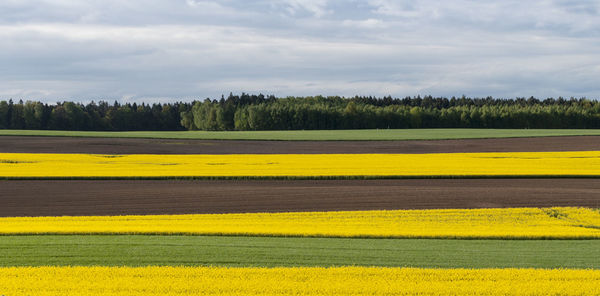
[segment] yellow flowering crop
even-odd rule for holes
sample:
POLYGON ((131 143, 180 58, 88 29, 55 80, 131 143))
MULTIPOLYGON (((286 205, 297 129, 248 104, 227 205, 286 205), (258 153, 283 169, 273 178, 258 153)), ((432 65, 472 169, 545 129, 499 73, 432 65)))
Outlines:
POLYGON ((341 176, 494 176, 505 175, 509 176, 554 175, 600 175, 600 151, 587 151, 583 152, 534 152, 512 153, 459 153, 425 154, 331 154, 215 155, 103 155, 81 154, 38 154, 0 153, 0 177, 183 177, 187 176, 212 177, 237 177, 241 176, 256 177, 275 177, 279 176, 300 177, 341 176))
POLYGON ((72 295, 158 295, 162 296, 177 295, 417 295, 600 295, 600 270, 587 270, 501 269, 434 269, 355 267, 315 268, 233 268, 211 267, 9 267, 0 269, 0 295, 15 295, 63 296, 72 295))
POLYGON ((312 212, 282 213, 206 214, 174 215, 47 217, 14 217, 0 218, 0 233, 5 234, 75 233, 88 234, 151 234, 243 235, 360 237, 449 238, 600 238, 600 211, 584 208, 563 207, 565 208, 541 208, 465 209, 368 211, 312 212))

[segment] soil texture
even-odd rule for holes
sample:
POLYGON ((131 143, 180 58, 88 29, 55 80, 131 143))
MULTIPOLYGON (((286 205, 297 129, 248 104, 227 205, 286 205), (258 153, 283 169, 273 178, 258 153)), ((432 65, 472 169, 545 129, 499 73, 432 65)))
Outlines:
POLYGON ((473 208, 579 206, 600 208, 600 180, 594 179, 424 179, 420 180, 261 180, 220 180, 216 181, 200 180, 114 180, 70 181, 0 181, 0 216, 120 215, 131 214, 165 214, 320 211, 396 209, 473 208))
POLYGON ((449 153, 472 152, 507 152, 582 151, 600 150, 600 136, 580 136, 558 137, 482 139, 405 141, 247 141, 225 140, 182 140, 148 139, 94 138, 0 136, 0 153, 80 153, 103 154, 323 154, 406 153, 449 153))

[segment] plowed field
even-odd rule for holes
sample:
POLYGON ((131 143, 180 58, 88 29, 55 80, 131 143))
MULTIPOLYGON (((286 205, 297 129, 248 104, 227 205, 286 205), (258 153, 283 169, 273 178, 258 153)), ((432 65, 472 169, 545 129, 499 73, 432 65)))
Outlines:
POLYGON ((220 180, 216 181, 200 180, 132 180, 54 181, 50 180, 36 181, 0 181, 0 216, 33 216, 157 214, 226 213, 260 212, 358 210, 397 209, 472 208, 525 207, 579 206, 600 208, 600 180, 594 179, 424 179, 420 180, 271 180, 220 180))
POLYGON ((0 140, 0 153, 80 153, 103 154, 319 154, 330 153, 334 154, 379 153, 395 154, 412 153, 457 153, 480 152, 536 152, 559 151, 583 151, 598 150, 600 146, 600 136, 551 137, 529 138, 471 139, 457 140, 392 141, 284 141, 188 140, 145 139, 102 138, 40 137, 2 136, 0 140))

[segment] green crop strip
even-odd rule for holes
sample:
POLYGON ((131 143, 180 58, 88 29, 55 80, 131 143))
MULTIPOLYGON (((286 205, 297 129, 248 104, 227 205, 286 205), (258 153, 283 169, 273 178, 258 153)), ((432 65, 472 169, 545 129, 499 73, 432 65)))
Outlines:
POLYGON ((283 266, 399 266, 437 268, 600 268, 600 240, 448 240, 426 239, 353 239, 331 238, 292 238, 207 236, 99 235, 46 235, 42 236, 0 236, 0 266, 35 266, 56 265, 89 266, 93 265, 112 266, 138 266, 159 265, 182 266, 262 266, 268 267, 283 266))

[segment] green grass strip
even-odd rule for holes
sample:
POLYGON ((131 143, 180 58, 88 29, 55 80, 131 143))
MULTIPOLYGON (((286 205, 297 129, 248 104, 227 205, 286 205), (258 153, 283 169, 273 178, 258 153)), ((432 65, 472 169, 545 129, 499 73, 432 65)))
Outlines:
POLYGON ((119 132, 75 131, 22 130, 0 130, 0 136, 53 136, 76 137, 140 138, 185 139, 220 140, 283 140, 287 141, 306 140, 424 140, 457 139, 496 138, 531 137, 564 136, 600 136, 600 129, 379 129, 377 130, 316 130, 284 131, 141 131, 119 132))
POLYGON ((353 239, 331 238, 298 238, 185 236, 122 235, 118 236, 69 235, 40 236, 0 236, 0 266, 42 266, 46 265, 67 266, 90 266, 94 265, 113 266, 139 266, 158 265, 181 266, 242 266, 246 267, 261 266, 269 267, 282 266, 393 266, 435 268, 600 268, 600 240, 528 240, 524 241, 506 240, 448 240, 426 239, 353 239))

